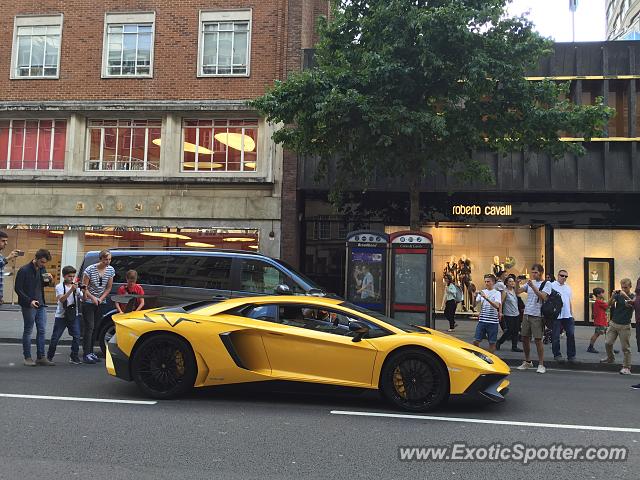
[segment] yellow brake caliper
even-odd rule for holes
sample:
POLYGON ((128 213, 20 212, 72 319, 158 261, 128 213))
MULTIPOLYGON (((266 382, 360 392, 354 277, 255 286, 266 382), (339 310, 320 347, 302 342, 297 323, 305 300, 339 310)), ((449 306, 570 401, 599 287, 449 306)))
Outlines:
POLYGON ((406 390, 404 385, 404 381, 399 367, 394 370, 393 378, 394 386, 398 394, 404 399, 406 399, 406 390))

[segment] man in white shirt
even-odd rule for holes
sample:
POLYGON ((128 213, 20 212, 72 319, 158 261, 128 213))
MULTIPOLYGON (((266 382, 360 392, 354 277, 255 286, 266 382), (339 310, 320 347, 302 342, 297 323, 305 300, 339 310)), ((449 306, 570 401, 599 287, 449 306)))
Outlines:
POLYGON ((501 293, 494 289, 496 278, 492 273, 484 276, 485 284, 485 288, 478 293, 476 297, 476 303, 481 302, 481 307, 478 324, 475 331, 474 345, 479 346, 485 335, 489 342, 489 350, 492 354, 495 350, 498 332, 499 318, 501 311, 501 293))
POLYGON ((523 293, 527 293, 527 298, 521 328, 522 341, 525 358, 523 362, 517 369, 522 370, 533 368, 533 363, 530 359, 530 338, 534 338, 536 346, 539 363, 537 373, 545 374, 546 370, 544 363, 544 348, 542 339, 544 332, 544 321, 541 314, 541 306, 553 289, 549 282, 543 282, 544 269, 541 264, 534 264, 531 268, 531 277, 522 288, 518 283, 516 289, 517 294, 523 293))
POLYGON ((561 328, 563 328, 566 334, 567 344, 567 358, 569 363, 576 363, 575 329, 575 325, 572 308, 572 291, 570 287, 566 282, 568 277, 568 272, 563 269, 558 272, 557 281, 552 283, 552 288, 558 292, 562 298, 563 306, 558 318, 554 320, 552 332, 552 349, 555 360, 560 363, 564 362, 561 352, 560 345, 560 336, 561 328))

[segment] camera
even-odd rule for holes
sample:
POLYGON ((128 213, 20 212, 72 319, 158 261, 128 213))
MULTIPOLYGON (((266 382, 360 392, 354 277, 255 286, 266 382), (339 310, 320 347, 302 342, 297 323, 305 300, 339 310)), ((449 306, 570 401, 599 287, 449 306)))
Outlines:
POLYGON ((81 290, 83 290, 87 288, 87 286, 82 284, 80 284, 76 282, 74 282, 74 285, 81 290))

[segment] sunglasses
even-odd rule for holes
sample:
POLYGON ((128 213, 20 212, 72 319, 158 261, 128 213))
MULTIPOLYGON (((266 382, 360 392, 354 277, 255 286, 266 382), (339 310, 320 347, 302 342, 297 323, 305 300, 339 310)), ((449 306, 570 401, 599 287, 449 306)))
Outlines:
POLYGON ((101 277, 99 277, 99 286, 102 286, 103 284, 103 278, 101 277))
POLYGON ((568 275, 560 274, 557 276, 564 278, 568 278, 568 275))

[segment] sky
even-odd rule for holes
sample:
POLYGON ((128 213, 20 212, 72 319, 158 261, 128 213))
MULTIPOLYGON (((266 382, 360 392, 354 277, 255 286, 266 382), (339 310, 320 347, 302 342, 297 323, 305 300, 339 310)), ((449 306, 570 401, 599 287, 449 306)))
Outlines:
MULTIPOLYGON (((518 15, 530 10, 529 19, 535 24, 538 32, 545 37, 549 37, 558 42, 572 42, 572 17, 569 7, 569 0, 514 0, 507 6, 507 10, 510 15, 518 15)), ((578 0, 578 6, 575 16, 575 41, 601 41, 605 40, 606 23, 605 0, 578 0)))

